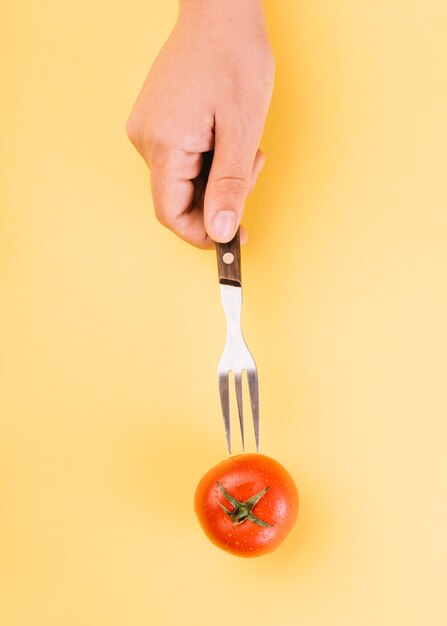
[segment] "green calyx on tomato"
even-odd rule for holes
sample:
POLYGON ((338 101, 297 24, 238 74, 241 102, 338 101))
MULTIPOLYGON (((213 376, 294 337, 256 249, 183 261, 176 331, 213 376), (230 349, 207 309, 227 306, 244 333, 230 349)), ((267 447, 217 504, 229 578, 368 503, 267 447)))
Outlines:
POLYGON ((266 493, 270 487, 268 486, 247 500, 245 501, 240 501, 235 498, 217 481, 216 482, 220 490, 231 505, 235 509, 231 511, 218 500, 218 503, 222 510, 228 515, 234 526, 241 524, 246 521, 250 521, 260 526, 267 527, 271 527, 272 525, 254 515, 253 508, 266 493))

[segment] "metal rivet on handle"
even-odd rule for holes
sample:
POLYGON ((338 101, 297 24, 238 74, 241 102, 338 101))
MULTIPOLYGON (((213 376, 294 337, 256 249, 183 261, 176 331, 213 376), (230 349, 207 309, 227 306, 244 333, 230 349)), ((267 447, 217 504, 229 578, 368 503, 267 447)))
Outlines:
POLYGON ((226 264, 228 265, 232 263, 233 263, 235 258, 233 253, 230 252, 226 252, 222 257, 222 261, 226 264))

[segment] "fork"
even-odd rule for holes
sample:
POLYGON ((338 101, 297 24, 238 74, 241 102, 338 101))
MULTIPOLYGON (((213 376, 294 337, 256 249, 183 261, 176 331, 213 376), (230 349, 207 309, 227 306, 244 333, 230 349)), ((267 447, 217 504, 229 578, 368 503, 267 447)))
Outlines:
POLYGON ((247 374, 250 401, 257 451, 259 451, 259 392, 257 367, 243 337, 241 326, 242 292, 241 273, 240 233, 239 228, 234 238, 228 244, 216 243, 219 279, 222 302, 227 324, 227 334, 225 346, 218 367, 218 379, 220 398, 224 422, 228 451, 231 455, 231 434, 229 396, 229 373, 233 371, 243 451, 245 447, 242 383, 242 374, 245 369, 247 374))

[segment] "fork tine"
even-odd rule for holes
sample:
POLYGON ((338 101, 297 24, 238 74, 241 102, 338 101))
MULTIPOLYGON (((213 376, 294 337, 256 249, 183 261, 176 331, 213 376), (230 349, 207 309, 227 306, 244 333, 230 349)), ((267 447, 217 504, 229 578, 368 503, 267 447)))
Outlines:
POLYGON ((229 454, 231 454, 231 431, 230 422, 229 399, 229 390, 228 373, 219 373, 219 390, 222 410, 226 435, 227 445, 229 454))
POLYGON ((242 392, 242 372, 234 372, 235 385, 236 391, 237 402, 239 418, 241 434, 242 442, 242 446, 243 452, 245 448, 244 435, 243 407, 242 392))
POLYGON ((251 369, 247 371, 249 391, 252 414, 254 430, 255 434, 256 448, 259 453, 260 442, 259 419, 259 399, 258 376, 256 369, 251 369))

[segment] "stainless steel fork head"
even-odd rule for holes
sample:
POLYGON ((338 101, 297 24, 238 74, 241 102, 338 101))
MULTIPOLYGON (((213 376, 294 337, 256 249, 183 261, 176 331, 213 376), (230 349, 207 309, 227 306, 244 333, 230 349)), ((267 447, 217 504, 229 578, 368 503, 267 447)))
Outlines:
POLYGON ((231 454, 231 434, 229 400, 229 374, 232 370, 234 377, 238 410, 243 449, 245 444, 244 431, 242 385, 242 372, 246 369, 248 382, 250 400, 257 452, 259 449, 259 398, 258 375, 255 362, 244 340, 241 326, 242 290, 240 286, 220 284, 222 301, 227 323, 227 334, 226 343, 218 367, 219 389, 227 441, 228 450, 231 454))

